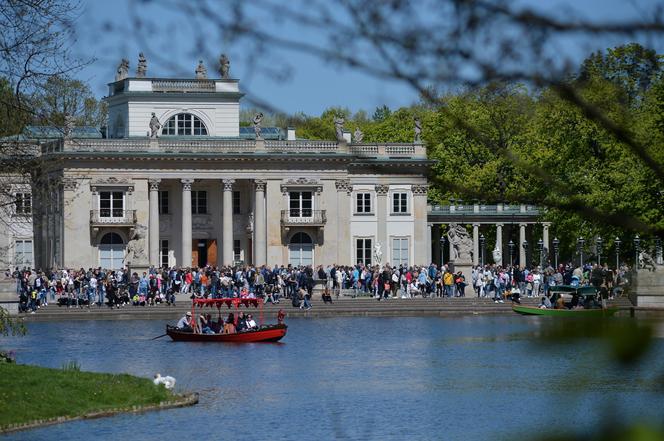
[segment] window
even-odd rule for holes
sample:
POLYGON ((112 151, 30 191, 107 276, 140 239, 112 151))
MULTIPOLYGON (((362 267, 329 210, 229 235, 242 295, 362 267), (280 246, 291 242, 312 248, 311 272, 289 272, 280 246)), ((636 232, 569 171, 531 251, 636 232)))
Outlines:
POLYGON ((408 213, 408 193, 402 192, 404 193, 392 193, 392 200, 393 202, 392 207, 392 213, 401 214, 408 213))
POLYGON ((298 192, 289 192, 289 217, 313 217, 313 195, 311 191, 300 191, 298 192))
POLYGON ((356 213, 372 213, 371 200, 371 193, 356 193, 356 213))
POLYGON ((392 240, 392 248, 391 246, 392 256, 391 263, 393 266, 397 266, 401 265, 408 266, 409 248, 409 239, 404 237, 399 238, 395 236, 392 240))
POLYGON ((194 115, 186 113, 180 113, 170 118, 162 128, 162 135, 194 136, 201 136, 208 135, 207 129, 201 119, 194 115))
POLYGON ((292 237, 289 246, 289 264, 296 266, 302 266, 313 265, 313 245, 311 237, 305 233, 299 232, 292 237))
POLYGON ((366 238, 357 238, 356 241, 356 262, 359 264, 363 264, 369 266, 372 264, 372 239, 366 238))
POLYGON ((162 214, 169 214, 169 195, 168 191, 159 191, 159 213, 162 214))
POLYGON ((118 191, 103 191, 99 193, 99 216, 106 218, 120 218, 124 217, 124 192, 118 191))
POLYGON ((107 233, 102 238, 99 247, 99 265, 104 269, 117 269, 122 268, 124 259, 125 249, 124 242, 120 236, 116 233, 107 233))
POLYGON ((234 261, 239 262, 241 259, 241 241, 239 240, 234 240, 233 243, 233 249, 234 261))
POLYGON ((207 191, 191 191, 192 207, 192 214, 207 214, 207 191))
POLYGON ((168 267, 169 265, 169 241, 167 240, 161 240, 160 243, 160 259, 161 267, 168 267))
POLYGON ((32 207, 31 194, 29 193, 15 193, 15 213, 18 215, 31 215, 31 205, 32 207))
POLYGON ((233 191, 232 198, 232 206, 233 214, 241 214, 240 195, 240 191, 233 191))
POLYGON ((33 267, 33 246, 32 240, 15 240, 15 266, 33 267))

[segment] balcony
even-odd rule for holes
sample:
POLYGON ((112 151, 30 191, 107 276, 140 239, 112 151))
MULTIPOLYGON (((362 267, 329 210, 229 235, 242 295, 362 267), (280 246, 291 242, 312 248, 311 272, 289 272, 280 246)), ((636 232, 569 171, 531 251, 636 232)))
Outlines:
POLYGON ((136 210, 108 209, 104 209, 100 210, 90 210, 90 227, 95 230, 104 227, 128 227, 133 229, 136 225, 137 221, 136 214, 136 210))
POLYGON ((281 210, 281 226, 287 229, 291 227, 304 226, 321 227, 326 224, 326 210, 295 209, 291 210, 281 210))

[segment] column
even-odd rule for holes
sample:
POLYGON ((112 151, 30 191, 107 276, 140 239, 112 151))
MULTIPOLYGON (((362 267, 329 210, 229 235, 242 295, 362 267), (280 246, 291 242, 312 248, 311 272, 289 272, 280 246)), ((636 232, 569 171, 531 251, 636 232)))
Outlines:
MULTIPOLYGON (((413 263, 420 265, 429 265, 431 262, 430 249, 430 233, 427 239, 427 197, 428 185, 421 184, 411 186, 412 200, 412 212, 414 224, 413 241, 414 245, 413 252, 413 263)), ((386 254, 392 248, 390 243, 386 248, 386 254)), ((384 260, 389 263, 389 257, 384 260)))
POLYGON ((526 239, 526 228, 527 224, 523 223, 519 224, 520 229, 519 242, 518 246, 519 250, 519 265, 524 268, 526 264, 526 252, 523 247, 523 243, 526 239))
POLYGON ((193 179, 181 179, 182 187, 182 262, 179 264, 183 267, 190 267, 192 264, 192 217, 191 194, 191 186, 194 181, 193 179))
POLYGON ((548 260, 549 248, 549 229, 551 224, 552 223, 546 222, 544 223, 543 224, 543 238, 542 238, 545 251, 545 261, 548 260))
POLYGON ((256 268, 266 264, 267 258, 266 224, 265 207, 265 193, 266 181, 262 180, 255 180, 255 216, 254 239, 255 243, 254 262, 256 268))
POLYGON ((149 189, 149 229, 148 233, 149 237, 149 264, 155 268, 160 266, 159 257, 159 185, 161 181, 160 179, 148 179, 149 189))
MULTIPOLYGON (((376 195, 377 195, 376 209, 377 223, 377 236, 376 241, 381 244, 383 256, 381 264, 389 261, 387 238, 387 195, 389 191, 389 185, 380 184, 375 186, 376 195)), ((417 264, 422 264, 421 262, 417 262, 417 264)))
POLYGON ((478 223, 474 223, 472 224, 473 228, 473 265, 478 265, 479 263, 479 228, 480 224, 478 223))
POLYGON ((352 262, 352 255, 350 245, 350 203, 349 199, 352 192, 352 186, 349 179, 343 179, 335 181, 337 193, 337 255, 336 262, 341 265, 345 265, 352 262))
POLYGON ((503 266, 503 260, 504 262, 502 250, 503 252, 502 243, 503 245, 502 233, 503 225, 502 223, 498 223, 497 225, 496 223, 496 246, 500 251, 501 258, 500 259, 496 264, 502 266, 503 266))
POLYGON ((427 225, 427 235, 428 241, 426 242, 430 245, 427 248, 427 262, 432 263, 434 262, 432 244, 436 242, 433 241, 433 226, 430 222, 427 225))
POLYGON ((222 204, 222 265, 231 265, 233 262, 233 222, 232 195, 233 185, 236 181, 233 179, 224 179, 222 182, 223 189, 222 204))

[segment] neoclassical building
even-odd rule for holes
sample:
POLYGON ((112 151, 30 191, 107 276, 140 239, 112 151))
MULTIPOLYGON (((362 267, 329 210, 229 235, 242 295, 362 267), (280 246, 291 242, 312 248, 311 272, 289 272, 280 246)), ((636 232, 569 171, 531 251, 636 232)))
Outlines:
POLYGON ((126 77, 109 84, 108 101, 109 115, 106 136, 66 131, 65 136, 40 144, 45 173, 49 180, 48 191, 34 192, 34 267, 130 267, 223 265, 238 262, 257 265, 355 263, 426 264, 431 258, 431 240, 427 222, 427 175, 430 164, 423 144, 369 144, 354 142, 347 131, 336 141, 317 141, 298 139, 294 129, 287 129, 240 127, 239 111, 242 95, 237 79, 178 79, 126 77))

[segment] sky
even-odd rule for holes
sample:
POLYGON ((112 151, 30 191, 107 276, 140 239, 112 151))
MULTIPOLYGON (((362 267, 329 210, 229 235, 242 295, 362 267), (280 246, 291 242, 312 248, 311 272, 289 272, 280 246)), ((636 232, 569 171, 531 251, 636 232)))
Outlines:
MULTIPOLYGON (((94 62, 76 74, 77 78, 87 82, 98 99, 107 94, 107 83, 112 82, 121 57, 129 58, 131 75, 135 70, 137 57, 140 51, 149 49, 159 55, 148 59, 148 76, 161 77, 194 77, 194 70, 201 55, 194 52, 194 32, 182 22, 182 18, 169 13, 168 3, 182 0, 152 0, 149 8, 142 6, 142 0, 115 0, 111 3, 104 0, 81 0, 82 11, 75 23, 76 40, 73 46, 74 54, 83 58, 95 58, 94 62), (141 29, 148 39, 144 41, 135 31, 135 17, 150 13, 150 22, 158 24, 156 29, 141 29)), ((276 73, 254 70, 243 54, 249 51, 248 42, 240 40, 225 44, 214 37, 211 29, 209 41, 201 42, 210 54, 230 53, 232 77, 239 79, 241 89, 278 110, 288 113, 303 112, 310 115, 319 115, 329 107, 346 107, 353 111, 364 110, 371 114, 376 107, 386 105, 393 109, 412 104, 418 100, 418 94, 406 84, 378 78, 295 51, 283 52, 274 60, 276 73), (291 68, 286 76, 280 69, 279 57, 283 57, 291 68)), ((648 2, 635 0, 551 0, 546 2, 523 0, 519 2, 549 9, 607 20, 643 16, 641 5, 648 2)), ((560 41, 561 50, 573 54, 580 61, 592 51, 621 44, 628 41, 587 41, 582 44, 570 39, 560 41)), ((276 30, 285 37, 316 38, 304 30, 291 26, 276 30)), ((209 76, 214 76, 214 59, 206 58, 209 76)), ((255 107, 246 98, 243 103, 244 108, 255 107)), ((221 9, 228 4, 220 0, 214 3, 221 9)), ((196 7, 196 0, 188 0, 188 4, 196 7)), ((265 26, 279 26, 274 22, 265 26)))

